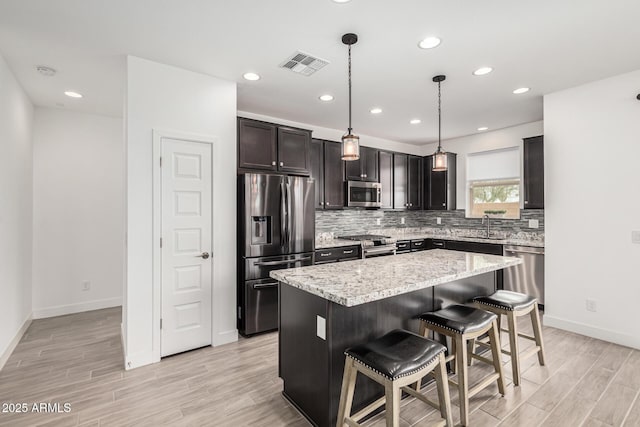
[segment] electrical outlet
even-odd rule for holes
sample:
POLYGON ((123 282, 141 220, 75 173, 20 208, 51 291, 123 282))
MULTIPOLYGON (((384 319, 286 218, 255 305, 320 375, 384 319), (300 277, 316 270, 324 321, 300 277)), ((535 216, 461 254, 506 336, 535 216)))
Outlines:
POLYGON ((586 299, 586 310, 592 312, 596 312, 597 310, 597 305, 595 300, 591 299, 586 299))
POLYGON ((382 219, 378 218, 376 220, 376 225, 381 225, 381 220, 382 219))
POLYGON ((530 219, 528 223, 528 227, 530 228, 534 228, 535 229, 539 228, 539 220, 535 219, 530 219))
POLYGON ((400 223, 403 224, 405 224, 405 217, 401 217, 400 219, 400 223))
POLYGON ((436 220, 437 224, 440 225, 442 224, 442 219, 439 217, 437 217, 436 220))
POLYGON ((317 329, 317 333, 316 331, 317 337, 318 337, 324 340, 326 340, 326 319, 318 315, 317 316, 317 325, 316 323, 317 329))
POLYGON ((632 243, 636 244, 640 244, 640 231, 632 231, 632 243))
POLYGON ((83 291, 87 291, 90 290, 91 286, 91 285, 90 281, 83 281, 82 284, 82 289, 83 291))

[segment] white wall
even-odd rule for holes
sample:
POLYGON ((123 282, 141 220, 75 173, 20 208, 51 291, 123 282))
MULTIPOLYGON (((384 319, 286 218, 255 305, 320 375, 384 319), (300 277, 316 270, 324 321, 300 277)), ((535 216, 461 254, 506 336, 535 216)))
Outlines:
POLYGON ((213 173, 215 222, 213 227, 214 243, 214 269, 213 344, 217 345, 236 340, 236 169, 237 165, 236 118, 236 83, 230 82, 130 56, 127 61, 126 137, 127 141, 127 276, 124 318, 126 341, 126 367, 132 368, 157 361, 157 356, 154 352, 154 331, 159 331, 158 325, 152 324, 152 257, 154 245, 152 229, 152 130, 158 129, 214 136, 219 139, 213 173))
POLYGON ((640 244, 631 244, 631 230, 640 230, 640 143, 640 101, 635 100, 640 88, 640 70, 548 95, 544 99, 546 243, 546 324, 640 349, 640 334, 638 330, 638 303, 640 299, 640 244), (597 304, 597 312, 586 312, 586 298, 594 299, 597 304))
MULTIPOLYGON (((500 149, 512 147, 520 147, 521 150, 523 144, 522 139, 528 137, 543 135, 543 121, 538 121, 492 131, 483 132, 469 136, 442 141, 442 147, 444 151, 455 153, 457 154, 457 209, 465 209, 467 204, 466 190, 467 154, 500 149)), ((438 143, 425 145, 421 154, 426 156, 435 153, 438 143)))
POLYGON ((32 138, 33 106, 15 78, 4 59, 0 55, 0 245, 0 369, 4 365, 6 359, 29 322, 31 313, 32 181, 32 138))
MULTIPOLYGON (((341 141, 342 136, 346 133, 346 129, 341 130, 322 127, 317 126, 264 115, 241 111, 238 111, 238 116, 259 120, 305 129, 313 131, 313 138, 335 141, 341 141)), ((355 130, 360 137, 360 141, 361 145, 385 150, 394 151, 410 154, 419 155, 423 155, 423 146, 419 145, 408 144, 390 140, 360 134, 355 130)))
POLYGON ((122 119, 47 108, 37 108, 35 113, 34 134, 34 208, 33 217, 33 303, 34 319, 121 305, 122 295, 124 220, 122 213, 123 196, 122 189, 124 163, 122 153, 122 119), (82 291, 83 281, 90 281, 90 290, 82 291))

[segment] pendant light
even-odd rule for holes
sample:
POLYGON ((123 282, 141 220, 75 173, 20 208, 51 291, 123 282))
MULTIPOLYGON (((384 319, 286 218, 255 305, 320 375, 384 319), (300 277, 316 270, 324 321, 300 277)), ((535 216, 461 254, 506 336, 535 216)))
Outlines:
POLYGON ((348 45, 348 85, 349 93, 348 97, 349 111, 349 121, 347 134, 342 137, 342 160, 349 161, 357 160, 360 158, 359 149, 359 136, 352 134, 352 99, 351 94, 352 90, 351 75, 351 46, 358 41, 357 35, 352 33, 347 33, 342 36, 342 42, 346 45, 348 45))
POLYGON ((447 162, 447 153, 442 150, 441 143, 441 130, 442 126, 441 119, 441 82, 446 79, 446 75, 436 75, 432 80, 438 84, 438 147, 436 151, 433 156, 433 160, 432 171, 446 171, 448 167, 447 162))

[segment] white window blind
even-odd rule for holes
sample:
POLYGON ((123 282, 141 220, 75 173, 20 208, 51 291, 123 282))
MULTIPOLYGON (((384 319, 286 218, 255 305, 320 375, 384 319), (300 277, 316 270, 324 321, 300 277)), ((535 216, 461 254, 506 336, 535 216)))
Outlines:
POLYGON ((518 146, 512 148, 469 154, 467 158, 467 181, 488 181, 514 179, 520 179, 520 151, 518 146))

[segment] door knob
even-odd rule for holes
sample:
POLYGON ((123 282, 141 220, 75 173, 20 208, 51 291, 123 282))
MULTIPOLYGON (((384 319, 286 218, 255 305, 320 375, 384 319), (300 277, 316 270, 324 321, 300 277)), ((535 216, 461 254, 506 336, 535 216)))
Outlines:
POLYGON ((197 256, 198 257, 200 257, 206 260, 207 259, 211 256, 210 255, 208 252, 203 252, 202 254, 197 256))

